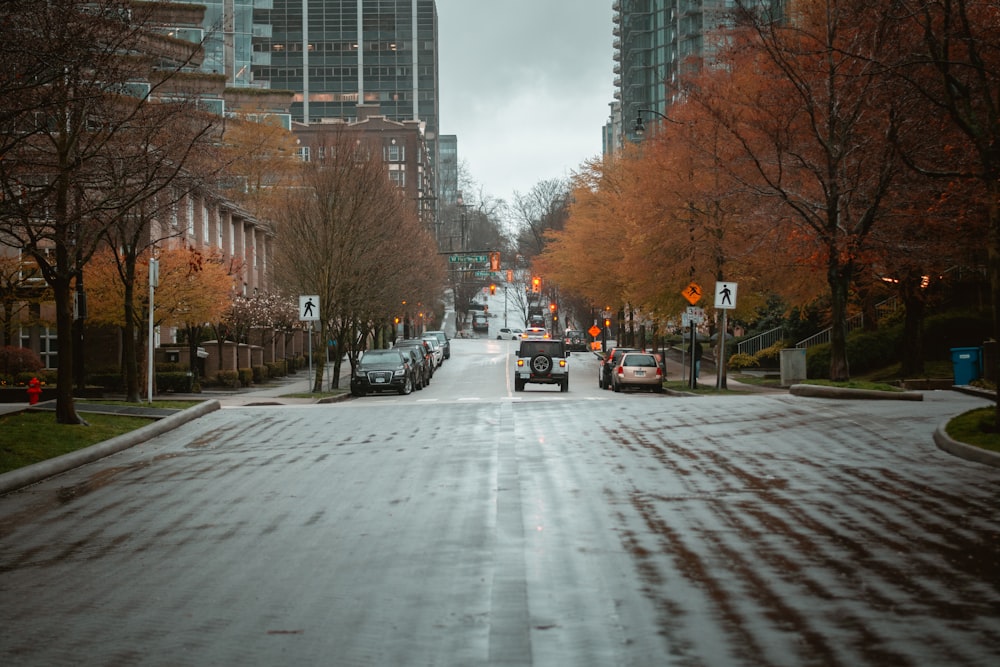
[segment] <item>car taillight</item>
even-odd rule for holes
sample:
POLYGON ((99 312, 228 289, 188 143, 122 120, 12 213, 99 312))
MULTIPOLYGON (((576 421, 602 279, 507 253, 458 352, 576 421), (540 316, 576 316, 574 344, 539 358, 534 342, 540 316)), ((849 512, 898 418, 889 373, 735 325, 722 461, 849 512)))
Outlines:
POLYGON ((524 363, 523 359, 518 359, 517 362, 517 366, 519 367, 523 367, 524 363))
POLYGON ((618 366, 616 370, 617 374, 619 375, 623 375, 624 371, 622 366, 618 366))
POLYGON ((658 365, 656 372, 656 375, 659 377, 663 375, 662 370, 658 365))
POLYGON ((565 359, 560 359, 559 363, 560 367, 566 367, 567 364, 566 363, 565 359))

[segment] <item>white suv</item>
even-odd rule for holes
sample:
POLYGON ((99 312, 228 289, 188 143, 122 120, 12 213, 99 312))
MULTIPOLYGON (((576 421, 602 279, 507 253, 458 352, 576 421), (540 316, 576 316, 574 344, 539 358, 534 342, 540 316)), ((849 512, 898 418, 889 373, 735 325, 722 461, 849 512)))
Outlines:
POLYGON ((562 392, 568 392, 568 360, 569 354, 563 340, 543 339, 526 339, 521 341, 516 359, 514 375, 515 391, 523 391, 526 384, 532 383, 545 384, 559 384, 562 392))

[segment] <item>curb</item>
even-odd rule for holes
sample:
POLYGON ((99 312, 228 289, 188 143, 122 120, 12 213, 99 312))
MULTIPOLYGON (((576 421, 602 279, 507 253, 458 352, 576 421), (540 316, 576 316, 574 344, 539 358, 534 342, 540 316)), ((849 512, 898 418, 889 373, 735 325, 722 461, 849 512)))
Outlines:
POLYGON ((1000 467, 1000 453, 975 447, 952 439, 946 432, 947 421, 941 423, 934 433, 933 438, 938 448, 957 457, 974 462, 995 467, 1000 467))
POLYGON ((855 389, 805 384, 793 384, 788 389, 789 393, 796 396, 827 398, 890 400, 902 400, 923 401, 923 393, 915 391, 904 391, 900 392, 865 389, 855 389))
POLYGON ((0 494, 5 494, 38 482, 51 476, 65 472, 129 448, 220 408, 218 400, 210 400, 166 417, 140 428, 80 450, 23 467, 0 475, 0 494))

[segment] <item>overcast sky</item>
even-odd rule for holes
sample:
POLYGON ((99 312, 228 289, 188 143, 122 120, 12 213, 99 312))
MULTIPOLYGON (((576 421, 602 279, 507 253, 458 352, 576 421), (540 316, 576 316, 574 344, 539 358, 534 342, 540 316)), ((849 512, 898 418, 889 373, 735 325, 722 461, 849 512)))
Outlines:
POLYGON ((436 0, 439 27, 440 133, 457 135, 459 162, 485 193, 512 202, 514 191, 525 194, 539 181, 568 177, 585 161, 602 153, 601 129, 609 117, 613 95, 612 0, 436 0))

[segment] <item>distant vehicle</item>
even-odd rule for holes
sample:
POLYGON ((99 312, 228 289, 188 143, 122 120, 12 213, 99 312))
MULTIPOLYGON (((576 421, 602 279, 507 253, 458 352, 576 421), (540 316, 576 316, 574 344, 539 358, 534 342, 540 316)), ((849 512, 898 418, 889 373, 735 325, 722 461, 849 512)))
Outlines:
POLYGON ((522 336, 523 330, 519 328, 510 328, 504 327, 499 330, 497 337, 498 340, 519 340, 522 336))
POLYGON ((621 355, 612 373, 612 387, 615 392, 619 392, 628 387, 645 388, 655 392, 663 392, 663 376, 657 355, 645 352, 628 352, 621 355))
POLYGON ((435 336, 424 334, 421 339, 429 345, 433 354, 435 368, 439 368, 443 363, 444 357, 443 347, 435 336))
POLYGON ((474 332, 487 332, 489 328, 487 316, 485 312, 479 311, 474 311, 472 314, 472 328, 474 332))
POLYGON ((523 332, 521 337, 524 339, 551 338, 549 333, 544 327, 528 327, 523 332))
POLYGON ((562 340, 542 339, 534 338, 521 341, 515 362, 514 379, 515 391, 519 392, 524 390, 526 384, 558 384, 562 392, 568 392, 569 370, 567 360, 569 354, 562 340))
POLYGON ((428 385, 433 377, 436 362, 430 344, 426 341, 418 339, 399 339, 394 344, 394 348, 399 349, 403 349, 414 348, 418 353, 420 360, 419 371, 423 378, 424 386, 428 385))
POLYGON ((411 394, 414 386, 416 370, 409 361, 409 353, 405 358, 402 350, 392 349, 373 349, 364 352, 358 362, 351 378, 351 393, 355 396, 364 396, 370 392, 395 391, 403 395, 411 394))
POLYGON ((425 338, 428 335, 434 335, 438 340, 443 349, 444 355, 444 359, 450 359, 450 340, 445 332, 440 330, 435 330, 433 331, 426 331, 424 334, 425 338))
POLYGON ((589 349, 585 333, 581 330, 567 329, 564 334, 564 341, 568 349, 572 351, 586 351, 589 349))
POLYGON ((612 374, 616 363, 625 352, 640 351, 634 348, 610 348, 598 366, 598 386, 602 389, 607 389, 612 387, 612 374))

